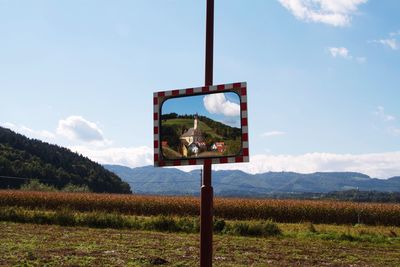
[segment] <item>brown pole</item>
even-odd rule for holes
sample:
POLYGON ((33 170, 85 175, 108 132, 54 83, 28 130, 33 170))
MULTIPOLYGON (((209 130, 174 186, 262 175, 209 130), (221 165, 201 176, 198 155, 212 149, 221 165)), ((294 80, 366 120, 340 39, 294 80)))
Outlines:
POLYGON ((211 185, 211 163, 204 163, 203 170, 203 183, 201 189, 201 217, 200 234, 201 238, 200 263, 200 267, 212 267, 212 255, 213 250, 212 246, 213 224, 213 189, 211 185))
MULTIPOLYGON (((213 249, 212 245, 213 225, 213 191, 211 179, 211 160, 204 160, 201 191, 200 224, 200 237, 201 241, 200 250, 200 267, 212 267, 212 255, 213 249)), ((206 35, 205 68, 205 85, 209 86, 213 84, 213 46, 214 24, 214 0, 206 0, 206 35)))
POLYGON ((214 28, 214 0, 205 0, 207 1, 206 8, 206 35, 205 68, 205 86, 209 86, 213 84, 213 50, 214 28))

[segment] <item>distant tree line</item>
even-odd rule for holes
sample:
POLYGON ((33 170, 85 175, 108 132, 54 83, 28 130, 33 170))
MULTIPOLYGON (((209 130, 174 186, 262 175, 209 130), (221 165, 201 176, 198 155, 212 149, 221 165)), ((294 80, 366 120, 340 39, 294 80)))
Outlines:
POLYGON ((357 202, 380 202, 384 203, 385 202, 400 203, 400 192, 390 192, 370 191, 348 190, 344 191, 337 191, 328 193, 324 195, 324 198, 330 199, 343 200, 347 200, 357 202))
POLYGON ((26 180, 17 178, 33 178, 43 183, 53 186, 58 189, 62 189, 69 184, 80 186, 87 186, 90 191, 97 192, 124 193, 131 193, 129 185, 121 180, 117 175, 105 169, 99 164, 92 161, 86 157, 73 152, 66 148, 42 142, 42 141, 31 139, 5 128, 0 127, 0 177, 0 188, 19 188, 26 180))
POLYGON ((362 202, 392 203, 400 203, 400 192, 392 192, 370 191, 361 191, 353 189, 352 190, 338 191, 334 191, 326 193, 315 193, 305 192, 295 193, 279 192, 263 193, 259 193, 252 191, 246 192, 235 190, 228 191, 230 190, 223 191, 218 194, 220 196, 231 197, 235 197, 242 196, 240 197, 259 198, 286 199, 315 200, 337 200, 341 201, 362 202))

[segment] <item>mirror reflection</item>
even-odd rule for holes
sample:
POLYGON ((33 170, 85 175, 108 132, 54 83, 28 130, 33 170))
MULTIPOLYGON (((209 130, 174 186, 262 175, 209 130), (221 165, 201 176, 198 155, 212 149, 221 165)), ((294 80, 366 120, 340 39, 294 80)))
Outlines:
POLYGON ((163 103, 161 113, 161 130, 160 135, 162 155, 167 159, 204 158, 210 157, 231 156, 238 155, 241 150, 240 100, 239 95, 233 92, 223 92, 203 95, 189 96, 168 99, 163 103))

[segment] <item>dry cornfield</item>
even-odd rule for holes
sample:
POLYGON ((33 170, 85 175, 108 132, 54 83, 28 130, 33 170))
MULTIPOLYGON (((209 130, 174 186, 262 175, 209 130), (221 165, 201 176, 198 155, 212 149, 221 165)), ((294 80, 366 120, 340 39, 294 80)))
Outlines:
MULTIPOLYGON (((351 224, 386 225, 400 226, 400 204, 363 203, 317 200, 284 200, 260 199, 219 198, 214 198, 214 215, 219 218, 234 220, 271 219, 277 222, 286 222, 290 223, 305 222, 335 224, 351 224)), ((157 215, 190 216, 199 216, 199 197, 182 197, 158 196, 104 194, 84 193, 40 192, 34 192, 3 190, 0 193, 0 206, 16 206, 37 209, 53 210, 66 208, 78 211, 100 211, 115 212, 123 214, 148 216, 157 215)))

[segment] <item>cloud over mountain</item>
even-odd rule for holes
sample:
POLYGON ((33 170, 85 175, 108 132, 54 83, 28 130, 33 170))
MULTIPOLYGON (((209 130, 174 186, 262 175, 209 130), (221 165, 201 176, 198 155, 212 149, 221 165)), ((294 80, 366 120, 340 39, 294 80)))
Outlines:
POLYGON ((279 172, 282 171, 287 171, 303 173, 324 172, 341 172, 345 171, 354 172, 361 172, 373 177, 382 178, 386 178, 399 175, 400 171, 400 151, 394 152, 359 154, 312 153, 298 155, 271 155, 265 154, 255 155, 250 157, 250 163, 217 165, 213 169, 238 169, 250 173, 261 173, 271 171, 279 172))
POLYGON ((135 147, 107 147, 103 148, 99 147, 75 146, 68 147, 73 151, 77 152, 88 157, 93 160, 100 163, 105 164, 115 164, 133 167, 136 167, 149 165, 153 165, 153 149, 149 147, 145 146, 135 147))
POLYGON ((49 131, 45 130, 35 130, 28 127, 24 125, 17 125, 13 123, 7 122, 3 123, 0 123, 0 127, 1 126, 8 128, 16 132, 18 132, 27 136, 31 138, 43 140, 47 142, 53 142, 55 138, 55 134, 49 131))
POLYGON ((67 138, 74 141, 93 142, 97 142, 105 140, 102 132, 100 128, 93 122, 87 120, 80 116, 70 116, 65 119, 60 120, 58 124, 57 130, 57 134, 58 134, 67 138))
MULTIPOLYGON (((298 155, 274 155, 266 154, 250 155, 250 163, 226 164, 213 165, 213 170, 239 170, 253 174, 268 172, 280 172, 282 171, 303 173, 326 172, 362 172, 372 177, 381 178, 387 178, 400 175, 400 151, 390 152, 362 154, 345 154, 323 153, 309 153, 298 155)), ((123 165, 131 167, 137 167, 149 165, 153 165, 153 149, 146 146, 141 147, 121 148, 104 148, 92 149, 85 147, 71 147, 71 149, 103 164, 112 164, 123 165)), ((185 171, 189 171, 200 168, 200 166, 184 166, 177 168, 185 171)))
MULTIPOLYGON (((222 164, 213 166, 213 170, 241 170, 252 174, 272 171, 276 172, 287 171, 303 173, 324 172, 332 171, 337 172, 347 171, 364 173, 372 177, 385 178, 400 175, 400 151, 389 152, 358 154, 310 153, 295 155, 288 154, 284 155, 261 154, 251 155, 249 163, 233 164, 222 164)), ((108 142, 104 137, 103 133, 96 124, 87 120, 80 116, 72 116, 61 120, 60 119, 57 130, 57 135, 45 130, 32 130, 26 127, 21 126, 17 126, 11 123, 1 123, 5 127, 10 128, 16 131, 31 137, 60 144, 58 137, 62 135, 79 142, 73 142, 66 146, 73 151, 84 155, 93 160, 103 164, 114 164, 123 165, 131 167, 139 167, 153 164, 153 148, 149 146, 127 147, 121 147, 112 146, 112 142, 108 142), (98 146, 96 142, 99 142, 106 145, 98 146)), ((374 113, 377 119, 385 124, 392 135, 400 136, 400 130, 395 123, 397 121, 395 116, 386 113, 384 107, 378 106, 374 113)), ((269 131, 261 135, 267 137, 283 135, 286 132, 276 131, 269 131)), ((201 166, 186 166, 179 169, 190 171, 201 166)), ((229 102, 224 97, 222 102, 229 102)))

